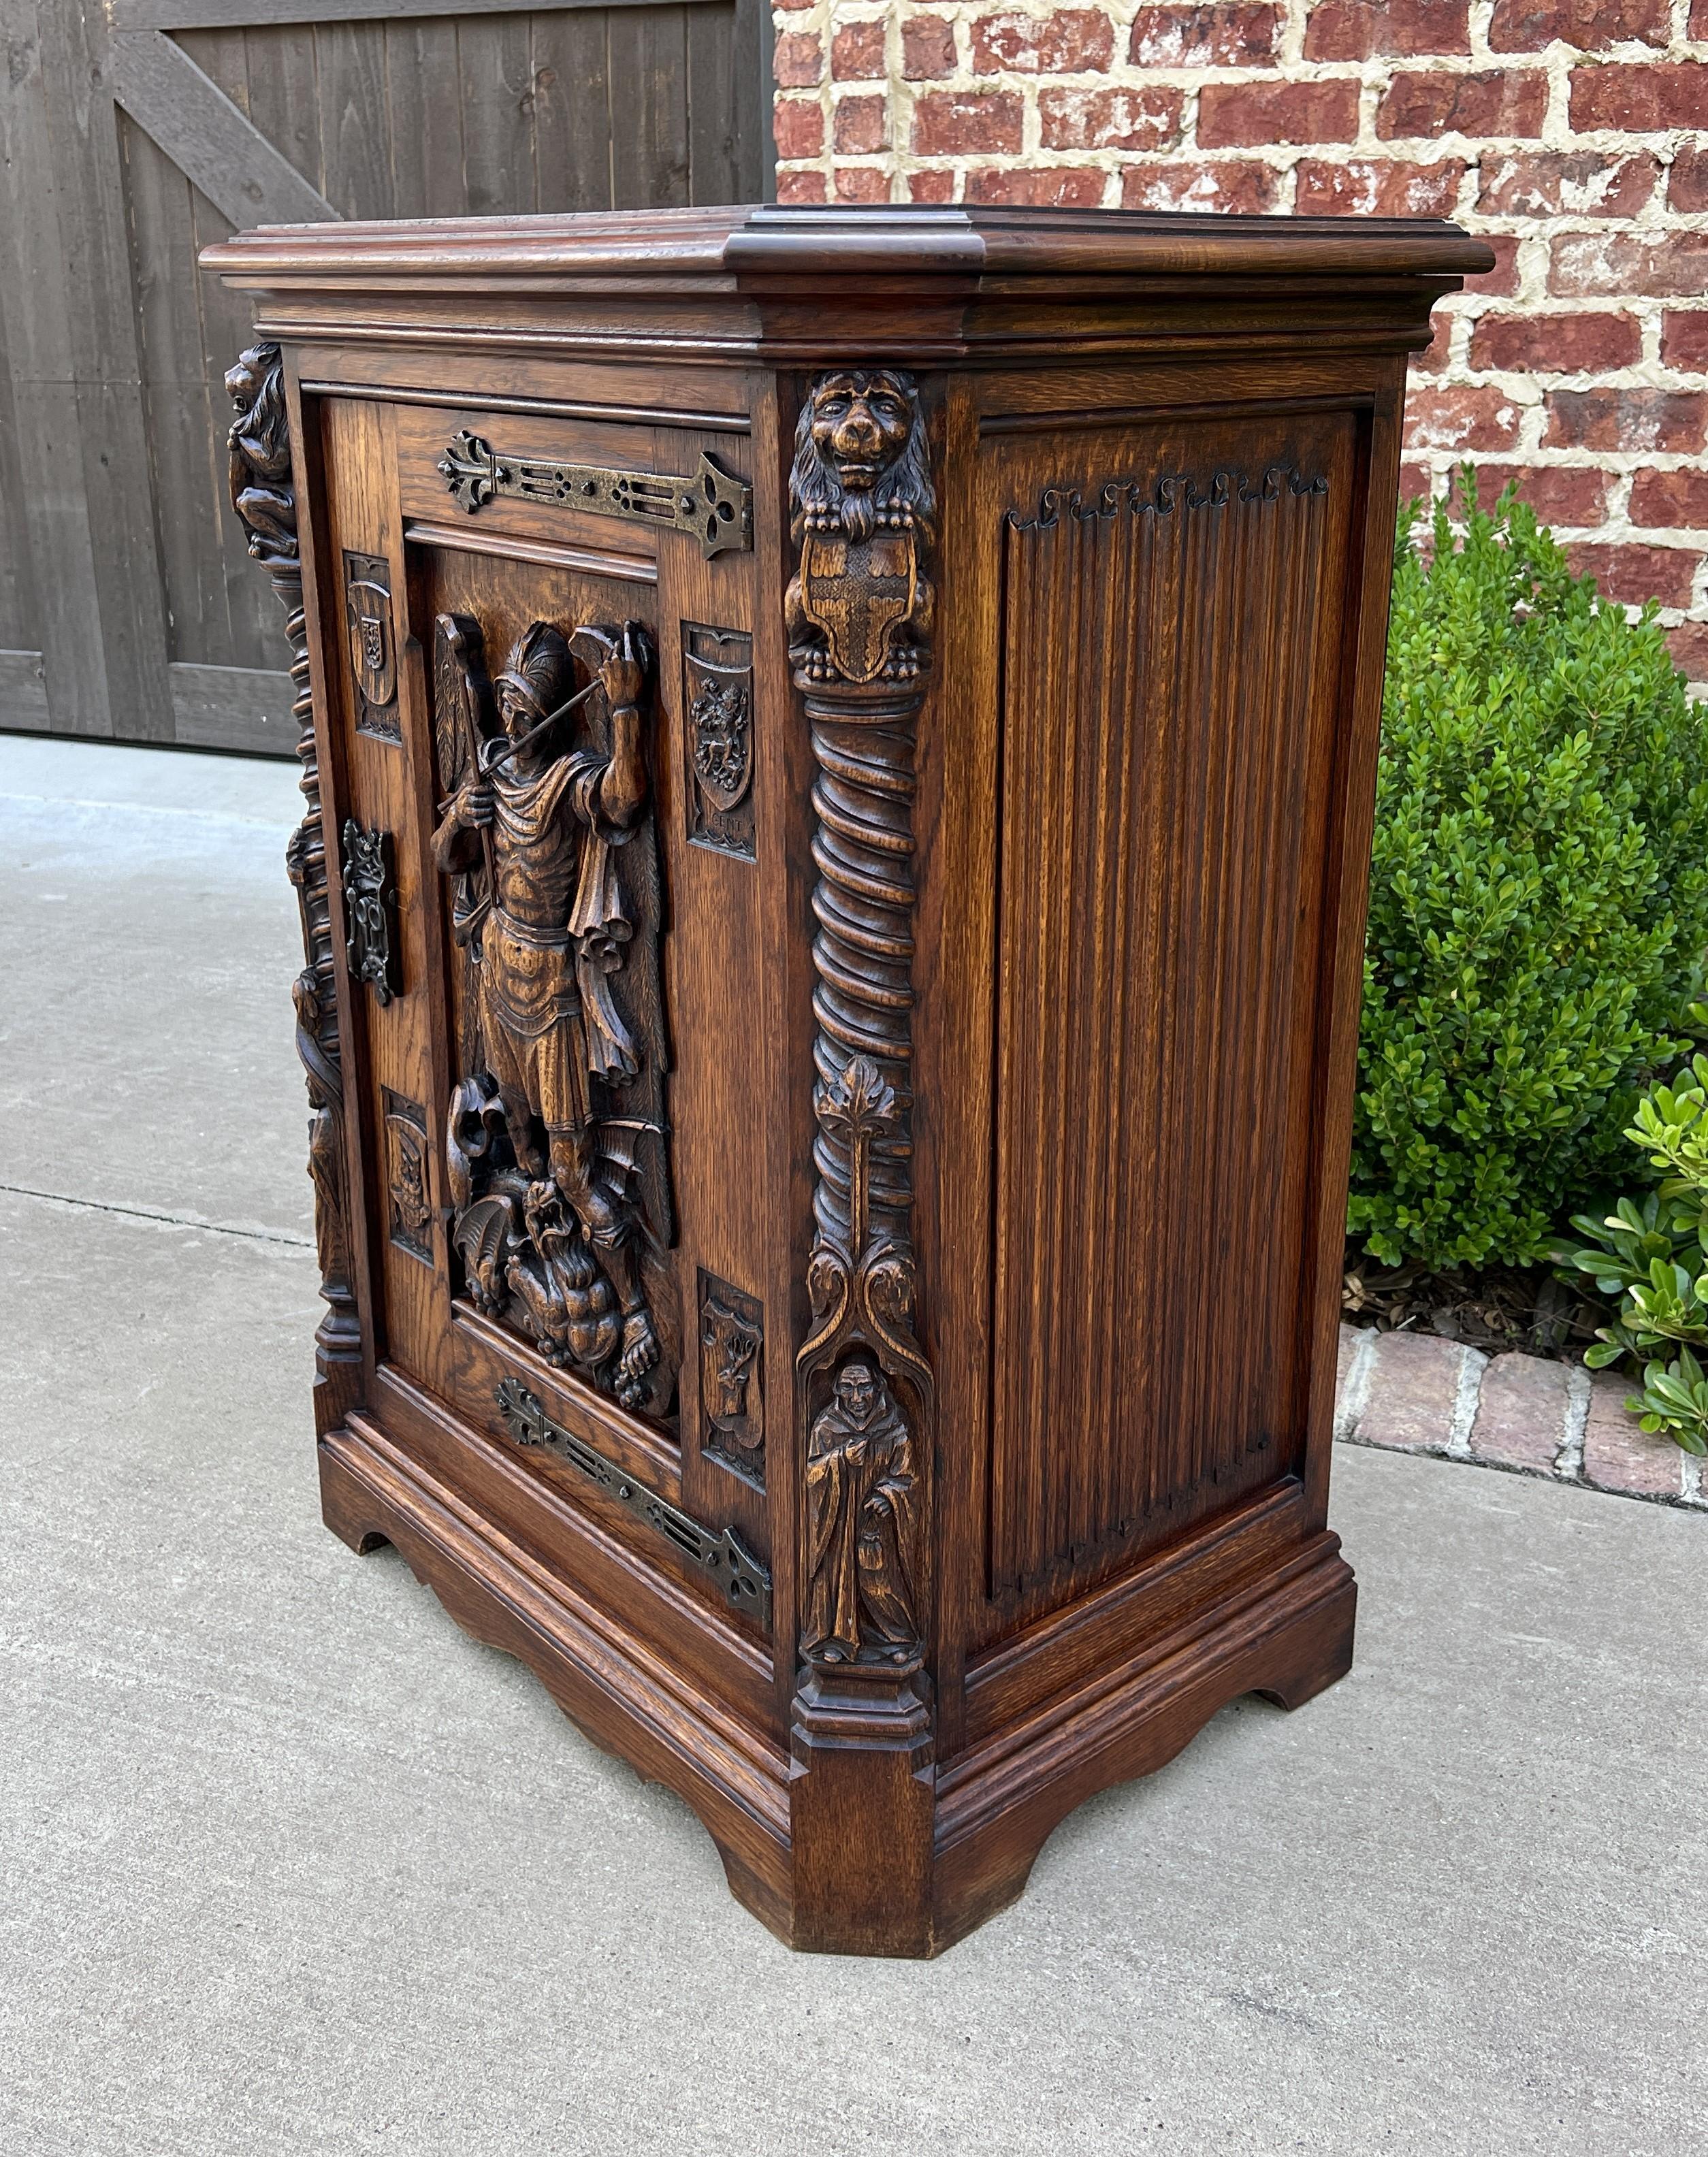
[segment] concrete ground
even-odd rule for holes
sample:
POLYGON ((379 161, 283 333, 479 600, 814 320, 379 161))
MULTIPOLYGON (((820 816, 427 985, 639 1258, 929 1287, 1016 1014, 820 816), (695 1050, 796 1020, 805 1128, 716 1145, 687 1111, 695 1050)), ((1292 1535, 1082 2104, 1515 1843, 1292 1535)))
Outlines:
POLYGON ((946 2157, 1124 2157, 1136 2150, 1616 2157, 1708 2150, 1704 1523, 1685 1511, 1399 1453, 1339 1449, 1334 1510, 1363 1588, 1355 1672, 1297 1715, 1239 1702, 1162 1773, 1088 1804, 1049 1843, 1021 1902, 929 1966, 791 1957, 730 1900, 710 1843, 683 1807, 582 1740, 521 1667, 466 1640, 390 1550, 359 1561, 318 1525, 306 1397, 315 1285, 289 998, 298 933, 280 854, 296 804, 289 770, 0 738, 0 920, 4 923, 0 1372, 0 2149, 6 2157, 572 2156, 579 2152, 946 2153, 946 2157))

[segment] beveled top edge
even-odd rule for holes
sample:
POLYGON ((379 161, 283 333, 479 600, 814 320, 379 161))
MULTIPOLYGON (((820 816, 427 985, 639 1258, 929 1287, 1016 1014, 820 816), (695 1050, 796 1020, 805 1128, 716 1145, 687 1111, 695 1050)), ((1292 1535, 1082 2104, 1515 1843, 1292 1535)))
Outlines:
POLYGON ((246 284, 286 279, 296 286, 394 275, 411 281, 463 278, 688 280, 736 291, 754 283, 865 275, 954 281, 1069 274, 1126 278, 1466 276, 1493 268, 1491 247, 1447 220, 1281 217, 956 206, 759 206, 406 221, 260 226, 203 250, 202 265, 246 284))

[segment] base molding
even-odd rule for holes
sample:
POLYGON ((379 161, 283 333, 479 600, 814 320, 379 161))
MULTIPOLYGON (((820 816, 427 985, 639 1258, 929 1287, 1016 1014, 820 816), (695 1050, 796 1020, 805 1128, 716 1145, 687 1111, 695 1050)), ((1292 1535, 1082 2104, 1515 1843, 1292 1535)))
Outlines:
POLYGON ((464 1630, 483 1644, 515 1655, 537 1674, 563 1711, 594 1743, 682 1797, 713 1837, 733 1881, 752 1882, 756 1915, 774 1924, 771 1903, 786 1886, 789 1815, 786 1756, 652 1650, 616 1614, 597 1605, 481 1519, 449 1485, 420 1469, 376 1432, 345 1426, 319 1442, 322 1506, 327 1525, 358 1553, 389 1542, 464 1630))
POLYGON ((588 1737, 683 1797, 715 1840, 735 1897, 789 1946, 808 1951, 922 1958, 940 1953, 1019 1895, 1049 1834, 1088 1796, 1165 1765, 1229 1701, 1253 1691, 1294 1708, 1345 1673, 1350 1662, 1357 1590, 1333 1534, 1318 1533, 1267 1574, 1247 1580, 1070 1693, 1047 1700, 1021 1723, 947 1764, 933 1764, 929 1716, 922 1710, 914 1741, 885 1749, 837 1743, 838 1702, 816 1701, 809 1678, 797 1702, 792 1745, 752 1728, 684 1671, 669 1665, 631 1626, 506 1537, 453 1489, 361 1418, 322 1438, 318 1452, 326 1523, 358 1552, 388 1541, 470 1635, 524 1660, 588 1737))

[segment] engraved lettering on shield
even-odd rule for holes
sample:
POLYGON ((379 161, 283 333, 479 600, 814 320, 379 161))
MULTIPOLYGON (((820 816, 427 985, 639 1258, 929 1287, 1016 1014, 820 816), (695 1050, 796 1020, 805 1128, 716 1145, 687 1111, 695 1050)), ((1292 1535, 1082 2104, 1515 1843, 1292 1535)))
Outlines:
POLYGON ((893 631, 911 616, 917 589, 915 540, 913 533, 879 530, 868 538, 855 540, 810 532, 803 543, 800 574, 803 612, 825 635, 836 669, 851 682, 875 681, 883 668, 893 631))
POLYGON ((689 780, 687 797, 689 838, 696 843, 751 860, 754 852, 754 821, 750 793, 753 774, 753 686, 751 637, 746 633, 683 622, 682 631, 689 780))
POLYGON ((350 662, 358 705, 357 724, 360 731, 395 742, 402 739, 397 703, 397 680, 388 564, 385 559, 345 552, 346 605, 350 662))

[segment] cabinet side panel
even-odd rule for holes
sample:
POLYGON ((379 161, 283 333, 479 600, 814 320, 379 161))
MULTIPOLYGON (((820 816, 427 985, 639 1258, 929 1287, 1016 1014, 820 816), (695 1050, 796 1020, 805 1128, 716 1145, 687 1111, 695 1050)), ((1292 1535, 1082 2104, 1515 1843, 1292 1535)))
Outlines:
POLYGON ((1001 748, 989 1587, 1000 1603, 1055 1601, 1296 1466, 1304 1440, 1304 1278, 1327 812, 1332 786, 1356 421, 1336 414, 1242 419, 993 450, 1011 465, 1002 531, 1001 748))

